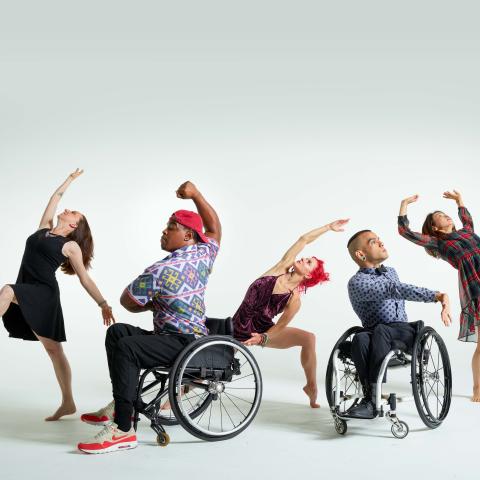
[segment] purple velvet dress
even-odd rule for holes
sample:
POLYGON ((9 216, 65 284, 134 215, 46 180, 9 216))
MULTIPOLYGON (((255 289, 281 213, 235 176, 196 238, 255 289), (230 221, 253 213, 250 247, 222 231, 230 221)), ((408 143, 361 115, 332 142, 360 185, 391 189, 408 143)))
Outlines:
POLYGON ((242 303, 233 317, 234 337, 241 342, 251 338, 251 333, 262 333, 266 331, 274 325, 272 319, 277 315, 283 311, 291 296, 292 292, 277 294, 272 293, 278 276, 264 276, 254 281, 249 287, 242 303))

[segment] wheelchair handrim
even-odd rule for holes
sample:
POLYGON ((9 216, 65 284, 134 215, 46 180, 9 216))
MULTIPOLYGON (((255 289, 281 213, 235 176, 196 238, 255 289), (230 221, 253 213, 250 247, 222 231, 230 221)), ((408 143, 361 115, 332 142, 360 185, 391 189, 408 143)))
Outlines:
MULTIPOLYGON (((351 327, 338 339, 331 353, 327 367, 325 383, 326 393, 327 400, 331 408, 335 406, 335 399, 336 375, 333 363, 333 358, 335 352, 341 344, 360 331, 362 331, 362 327, 351 327)), ((358 380, 355 382, 351 382, 351 384, 345 384, 348 388, 348 389, 356 383, 355 388, 357 394, 360 390, 360 386, 358 380)), ((350 365, 355 371, 355 373, 352 373, 352 379, 356 376, 356 369, 352 361, 350 365)), ((348 406, 349 408, 358 401, 356 399, 353 404, 348 406)), ((343 361, 339 359, 344 366, 345 364, 343 361)), ((344 392, 344 394, 348 394, 350 392, 344 392)), ((343 409, 347 410, 348 408, 343 409)))
POLYGON ((419 336, 412 359, 412 378, 414 375, 414 398, 421 417, 425 424, 431 428, 439 426, 446 417, 449 410, 451 398, 451 371, 448 353, 442 339, 435 330, 430 327, 426 327, 419 336), (432 406, 429 401, 432 394, 436 401, 436 405, 432 406), (436 355, 432 355, 432 348, 434 341, 437 349, 436 355), (427 362, 425 365, 425 356, 428 355, 427 362), (433 366, 433 371, 428 370, 431 363, 430 370, 433 366), (443 381, 439 378, 441 374, 443 381), (442 395, 438 391, 443 391, 442 395), (442 397, 443 402, 439 399, 442 397), (441 407, 439 410, 439 402, 441 407))

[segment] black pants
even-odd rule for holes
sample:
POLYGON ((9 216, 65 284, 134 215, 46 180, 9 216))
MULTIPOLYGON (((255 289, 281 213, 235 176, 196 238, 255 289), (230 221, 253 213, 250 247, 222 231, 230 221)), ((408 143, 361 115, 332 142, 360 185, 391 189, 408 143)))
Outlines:
MULTIPOLYGON (((397 322, 388 324, 380 324, 375 327, 356 334, 352 342, 352 359, 356 367, 361 382, 364 388, 368 388, 370 384, 376 383, 381 367, 382 363, 386 356, 392 348, 392 342, 395 340, 403 341, 410 349, 413 345, 416 333, 415 327, 407 322, 397 322)), ((385 382, 384 376, 383 382, 385 382)))
POLYGON ((133 412, 133 406, 136 396, 140 370, 153 367, 172 364, 180 352, 187 345, 196 339, 193 334, 156 334, 128 324, 119 323, 111 326, 107 331, 105 343, 109 370, 113 389, 113 397, 115 401, 115 416, 114 420, 121 430, 128 431, 131 427, 131 419, 133 412))

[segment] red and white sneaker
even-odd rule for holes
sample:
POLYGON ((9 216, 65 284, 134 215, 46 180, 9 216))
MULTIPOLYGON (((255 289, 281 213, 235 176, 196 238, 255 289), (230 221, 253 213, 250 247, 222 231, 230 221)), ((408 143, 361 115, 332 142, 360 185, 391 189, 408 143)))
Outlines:
POLYGON ((81 415, 81 421, 89 424, 96 425, 106 425, 114 421, 114 412, 115 404, 113 399, 108 405, 102 408, 95 412, 87 413, 81 415))
POLYGON ((78 444, 78 449, 86 453, 93 454, 98 454, 114 452, 115 451, 136 448, 138 444, 135 430, 132 428, 127 432, 120 431, 117 425, 112 422, 104 427, 101 431, 90 440, 78 444))

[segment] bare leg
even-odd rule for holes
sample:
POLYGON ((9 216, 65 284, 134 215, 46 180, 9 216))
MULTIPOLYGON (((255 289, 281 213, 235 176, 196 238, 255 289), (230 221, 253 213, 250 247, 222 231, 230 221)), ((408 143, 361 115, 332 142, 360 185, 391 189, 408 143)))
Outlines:
POLYGON ((76 407, 73 398, 71 383, 71 370, 67 359, 64 353, 61 343, 55 341, 47 338, 36 335, 37 337, 44 347, 51 358, 56 376, 58 382, 62 393, 62 401, 60 406, 53 415, 52 415, 44 419, 47 421, 52 421, 59 420, 62 416, 72 414, 76 412, 76 407))
POLYGON ((474 352, 472 359, 473 386, 473 390, 472 401, 475 402, 480 402, 480 342, 479 333, 480 327, 476 327, 477 329, 477 346, 474 352))
POLYGON ((2 315, 7 311, 10 306, 11 303, 17 303, 14 293, 13 289, 8 285, 4 285, 0 290, 0 316, 4 316, 2 315))
POLYGON ((311 408, 317 408, 321 406, 316 402, 317 396, 316 365, 317 367, 316 354, 316 342, 315 335, 310 332, 296 328, 290 327, 285 327, 270 340, 266 346, 272 348, 285 349, 297 346, 301 346, 301 363, 305 373, 307 384, 302 388, 309 398, 311 408))

